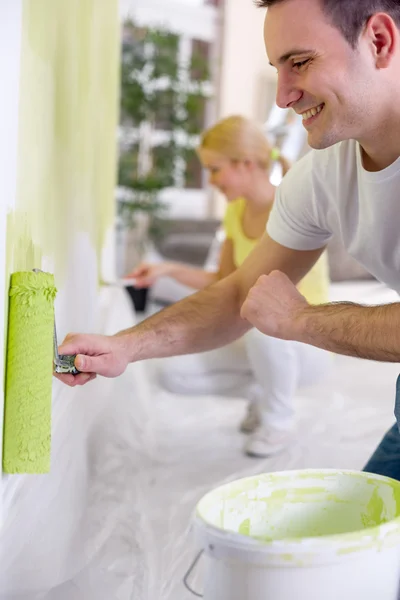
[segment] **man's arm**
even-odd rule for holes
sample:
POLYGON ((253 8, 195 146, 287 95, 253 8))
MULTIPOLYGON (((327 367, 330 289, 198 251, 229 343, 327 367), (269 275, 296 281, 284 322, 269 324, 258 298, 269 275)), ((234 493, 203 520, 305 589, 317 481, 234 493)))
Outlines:
POLYGON ((241 336, 250 329, 249 323, 241 318, 240 310, 249 290, 261 274, 268 273, 273 269, 278 269, 286 274, 294 284, 297 284, 316 262, 323 250, 309 251, 296 251, 280 245, 265 234, 254 250, 241 267, 229 276, 201 291, 165 309, 131 329, 122 333, 126 338, 129 362, 151 358, 157 358, 205 351, 226 345, 241 336))
POLYGON ((301 341, 338 353, 377 361, 392 362, 400 362, 400 303, 396 303, 379 306, 364 306, 351 303, 341 302, 324 305, 307 307, 301 319, 301 341))
MULTIPOLYGON (((311 269, 323 250, 297 251, 282 246, 265 234, 259 243, 240 268, 229 276, 215 284, 165 309, 131 329, 112 337, 83 335, 69 335, 59 350, 65 354, 79 354, 75 364, 80 371, 110 376, 117 376, 125 370, 127 363, 150 358, 155 358, 204 351, 225 345, 244 334, 252 326, 240 317, 241 306, 249 290, 259 276, 277 268, 286 274, 295 285, 311 269)), ((58 377, 72 386, 87 381, 83 374, 77 377, 63 375, 58 377)))
POLYGON ((251 290, 242 308, 241 313, 243 317, 265 334, 284 339, 290 339, 309 344, 340 354, 387 362, 400 362, 400 302, 381 306, 365 306, 347 302, 332 303, 316 306, 310 305, 283 273, 273 272, 269 275, 260 277, 256 284, 251 290))

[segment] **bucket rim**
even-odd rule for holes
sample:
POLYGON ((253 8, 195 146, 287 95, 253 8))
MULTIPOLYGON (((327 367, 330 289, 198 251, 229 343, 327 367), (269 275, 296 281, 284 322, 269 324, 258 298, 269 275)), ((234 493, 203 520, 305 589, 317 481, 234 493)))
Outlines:
POLYGON ((252 551, 265 553, 278 554, 290 552, 310 552, 321 551, 325 547, 331 551, 336 548, 345 552, 348 548, 348 552, 365 549, 372 545, 385 545, 391 541, 397 541, 400 536, 400 514, 390 521, 360 530, 351 532, 299 538, 283 538, 276 540, 272 540, 223 529, 207 521, 201 514, 199 508, 202 502, 212 494, 233 484, 238 484, 264 477, 272 476, 284 478, 290 476, 300 475, 305 477, 318 475, 347 475, 356 476, 362 479, 371 479, 388 483, 400 491, 400 481, 383 475, 348 469, 314 469, 301 469, 263 473, 230 481, 211 490, 202 497, 196 505, 194 517, 194 524, 197 530, 207 531, 215 540, 228 542, 240 549, 244 549, 248 552, 252 551))

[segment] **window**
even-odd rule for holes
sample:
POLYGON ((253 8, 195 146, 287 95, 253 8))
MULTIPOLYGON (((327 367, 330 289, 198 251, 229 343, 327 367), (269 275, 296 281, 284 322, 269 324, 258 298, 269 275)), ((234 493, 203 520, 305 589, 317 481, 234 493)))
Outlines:
POLYGON ((200 40, 193 39, 192 41, 190 71, 190 77, 192 81, 204 81, 209 78, 210 48, 210 43, 200 40))
POLYGON ((203 185, 203 172, 201 164, 195 150, 189 150, 186 157, 185 180, 185 188, 200 189, 203 185))

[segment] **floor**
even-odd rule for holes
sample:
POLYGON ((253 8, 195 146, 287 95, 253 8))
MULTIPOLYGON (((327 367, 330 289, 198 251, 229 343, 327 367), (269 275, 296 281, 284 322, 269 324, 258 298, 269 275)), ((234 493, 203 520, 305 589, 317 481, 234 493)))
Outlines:
MULTIPOLYGON (((194 598, 184 587, 182 579, 196 551, 190 525, 196 503, 209 490, 224 482, 257 473, 309 467, 361 468, 387 428, 392 425, 395 380, 398 373, 398 365, 373 363, 345 357, 337 357, 330 378, 322 384, 302 391, 297 398, 297 433, 290 447, 280 455, 266 460, 249 459, 241 452, 244 438, 237 427, 245 408, 245 399, 230 400, 216 397, 201 398, 176 396, 160 390, 155 382, 158 361, 150 361, 144 365, 131 365, 119 383, 119 393, 107 402, 88 435, 85 468, 87 486, 77 541, 70 545, 70 577, 50 590, 43 584, 29 591, 26 586, 15 584, 16 593, 0 595, 1 600, 178 600, 194 598), (139 378, 147 383, 139 390, 134 384, 139 378)), ((74 494, 73 479, 66 475, 58 490, 58 495, 74 494)), ((83 468, 77 455, 65 468, 71 473, 83 468)), ((202 592, 201 566, 192 584, 202 592)), ((53 555, 49 552, 46 559, 52 568, 53 555)), ((35 547, 41 546, 39 535, 35 547)))
MULTIPOLYGON (((123 414, 114 414, 102 424, 92 449, 96 457, 93 474, 91 511, 93 520, 107 528, 90 567, 75 579, 76 592, 67 584, 64 596, 60 590, 47 596, 48 600, 107 600, 187 600, 192 596, 184 589, 182 578, 195 552, 189 526, 194 507, 204 493, 223 482, 255 473, 309 467, 361 468, 383 433, 392 423, 393 385, 397 370, 395 366, 370 365, 354 359, 340 358, 338 364, 342 379, 335 379, 298 397, 298 433, 291 446, 284 454, 268 460, 256 460, 245 457, 242 452, 243 435, 236 430, 245 406, 243 400, 232 401, 215 398, 193 398, 177 397, 158 391, 149 400, 151 407, 149 437, 140 436, 141 424, 132 413, 124 437, 114 435, 123 414)), ((199 577, 195 582, 197 589, 202 590, 199 577)))

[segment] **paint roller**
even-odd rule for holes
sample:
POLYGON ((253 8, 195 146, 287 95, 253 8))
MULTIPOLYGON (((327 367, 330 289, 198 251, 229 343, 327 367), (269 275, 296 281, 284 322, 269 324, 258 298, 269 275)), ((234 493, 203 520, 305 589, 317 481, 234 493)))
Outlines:
POLYGON ((3 450, 3 472, 11 474, 19 473, 34 474, 48 473, 50 469, 51 441, 52 361, 56 372, 77 372, 74 366, 74 356, 58 356, 58 347, 55 327, 54 302, 57 290, 52 274, 36 270, 27 272, 17 272, 11 275, 9 294, 9 304, 6 369, 3 450))

